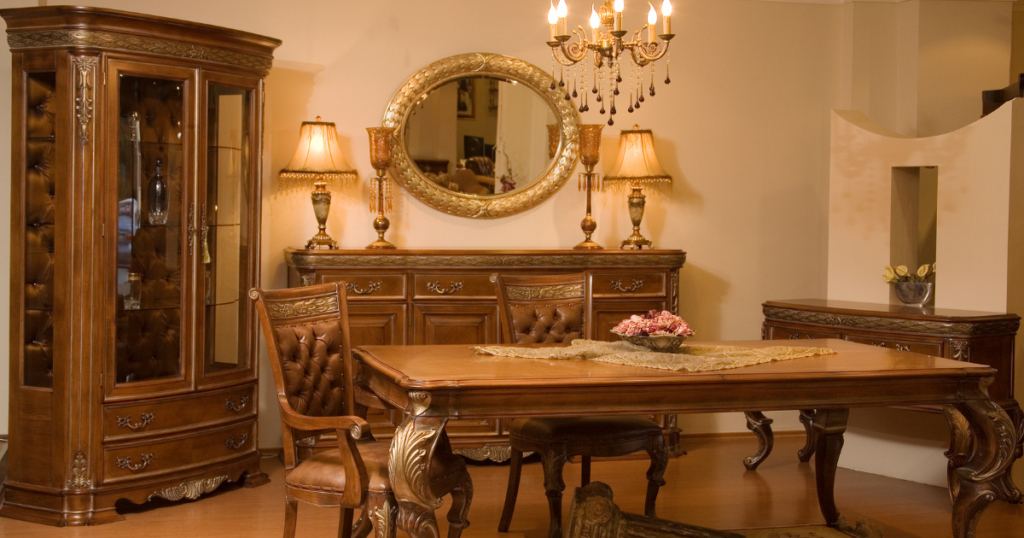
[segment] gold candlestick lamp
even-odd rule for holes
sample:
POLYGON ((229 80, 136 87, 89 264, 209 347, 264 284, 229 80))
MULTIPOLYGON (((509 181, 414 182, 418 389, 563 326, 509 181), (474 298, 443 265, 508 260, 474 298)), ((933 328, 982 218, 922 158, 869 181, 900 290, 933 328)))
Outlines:
POLYGON ((584 241, 575 246, 574 249, 602 249, 601 245, 593 241, 591 237, 597 226, 596 220, 591 215, 592 206, 591 201, 593 189, 600 190, 599 175, 594 173, 594 169, 599 160, 601 136, 603 125, 597 124, 580 125, 580 159, 585 168, 586 172, 581 175, 582 181, 579 186, 581 190, 586 190, 586 215, 581 223, 581 227, 585 235, 584 241))
POLYGON ((377 215, 372 225, 378 234, 378 239, 365 248, 369 249, 395 249, 395 245, 385 240, 384 236, 390 225, 389 219, 384 214, 392 211, 393 196, 390 183, 386 177, 387 171, 392 161, 392 149, 394 128, 388 127, 373 127, 367 129, 369 138, 371 163, 377 173, 376 182, 376 188, 372 191, 370 201, 370 212, 376 211, 377 215))

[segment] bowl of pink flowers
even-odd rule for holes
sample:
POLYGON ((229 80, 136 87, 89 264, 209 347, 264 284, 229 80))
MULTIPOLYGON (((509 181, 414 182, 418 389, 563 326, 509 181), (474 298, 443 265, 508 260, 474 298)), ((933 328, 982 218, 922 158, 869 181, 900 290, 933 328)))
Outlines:
POLYGON ((642 316, 634 315, 624 320, 613 328, 612 332, 627 342, 657 352, 676 353, 687 337, 691 336, 695 333, 683 319, 666 311, 652 310, 642 316))

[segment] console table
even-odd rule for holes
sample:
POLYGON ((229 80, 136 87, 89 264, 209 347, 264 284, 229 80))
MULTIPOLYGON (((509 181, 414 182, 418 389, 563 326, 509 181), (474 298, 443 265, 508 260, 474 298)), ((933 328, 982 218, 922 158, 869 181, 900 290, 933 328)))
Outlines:
MULTIPOLYGON (((762 340, 785 340, 835 338, 887 348, 991 366, 998 371, 988 391, 992 399, 1007 412, 1016 428, 1016 457, 1021 457, 1024 443, 1024 415, 1013 394, 1014 364, 1014 340, 1021 321, 1019 315, 932 308, 918 308, 895 305, 812 299, 783 301, 768 301, 762 304, 765 319, 762 326, 762 340)), ((748 468, 754 468, 769 455, 772 443, 771 420, 756 411, 747 413, 748 427, 758 435, 760 442, 759 452, 744 461, 748 468)), ((808 442, 799 454, 801 461, 808 461, 814 452, 813 410, 801 411, 801 421, 808 433, 808 442)), ((942 412, 941 406, 918 405, 907 407, 917 411, 942 412)), ((953 431, 953 441, 964 437, 953 431)), ((950 461, 951 470, 959 462, 950 461)))
MULTIPOLYGON (((586 338, 608 340, 611 328, 626 317, 653 309, 678 312, 678 272, 687 257, 681 250, 597 251, 559 250, 285 250, 289 287, 344 281, 348 294, 352 345, 498 344, 499 332, 498 302, 492 274, 547 274, 587 272, 593 294, 592 331, 586 338)), ((500 461, 510 458, 505 419, 453 420, 447 430, 455 452, 472 459, 500 461)), ((371 415, 367 417, 377 438, 389 438, 403 417, 399 412, 371 415)), ((674 414, 655 417, 662 423, 671 452, 679 454, 679 432, 674 414)), ((312 449, 326 448, 336 441, 328 438, 306 441, 312 449)))

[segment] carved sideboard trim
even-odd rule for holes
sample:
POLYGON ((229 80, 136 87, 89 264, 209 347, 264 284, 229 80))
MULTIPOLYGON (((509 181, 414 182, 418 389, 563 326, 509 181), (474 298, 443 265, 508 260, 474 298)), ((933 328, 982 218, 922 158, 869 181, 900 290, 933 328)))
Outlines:
POLYGON ((113 51, 125 51, 146 53, 205 61, 260 70, 265 75, 269 72, 272 62, 272 58, 237 52, 217 47, 198 45, 165 39, 106 31, 61 29, 9 33, 8 43, 12 51, 27 49, 74 46, 113 51))
POLYGON ((383 255, 378 256, 353 254, 312 255, 286 251, 285 255, 288 265, 304 267, 406 267, 410 266, 429 267, 530 267, 534 268, 583 266, 600 268, 621 266, 642 267, 662 265, 678 269, 685 261, 685 254, 644 255, 624 254, 602 255, 587 254, 571 255, 383 255))
POLYGON ((784 321, 859 329, 882 330, 896 332, 966 337, 1017 332, 1020 321, 1002 321, 991 323, 959 323, 901 319, 865 316, 844 315, 776 307, 764 306, 763 310, 765 318, 777 321, 784 321))
POLYGON ((199 479, 184 481, 177 486, 169 487, 150 494, 147 500, 152 500, 155 498, 164 498, 170 501, 178 501, 186 497, 192 500, 197 499, 200 495, 212 492, 231 477, 227 475, 222 475, 213 478, 199 479))

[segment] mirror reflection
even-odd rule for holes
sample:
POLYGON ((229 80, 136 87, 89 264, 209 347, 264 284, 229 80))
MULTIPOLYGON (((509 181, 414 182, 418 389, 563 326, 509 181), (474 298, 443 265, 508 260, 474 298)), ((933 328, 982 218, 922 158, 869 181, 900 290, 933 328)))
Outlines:
POLYGON ((423 96, 413 109, 405 126, 406 150, 417 167, 427 178, 443 188, 472 195, 488 196, 522 190, 541 177, 547 169, 558 146, 557 132, 550 133, 556 121, 553 111, 534 90, 517 82, 489 76, 474 76, 455 79, 432 90, 423 96))

